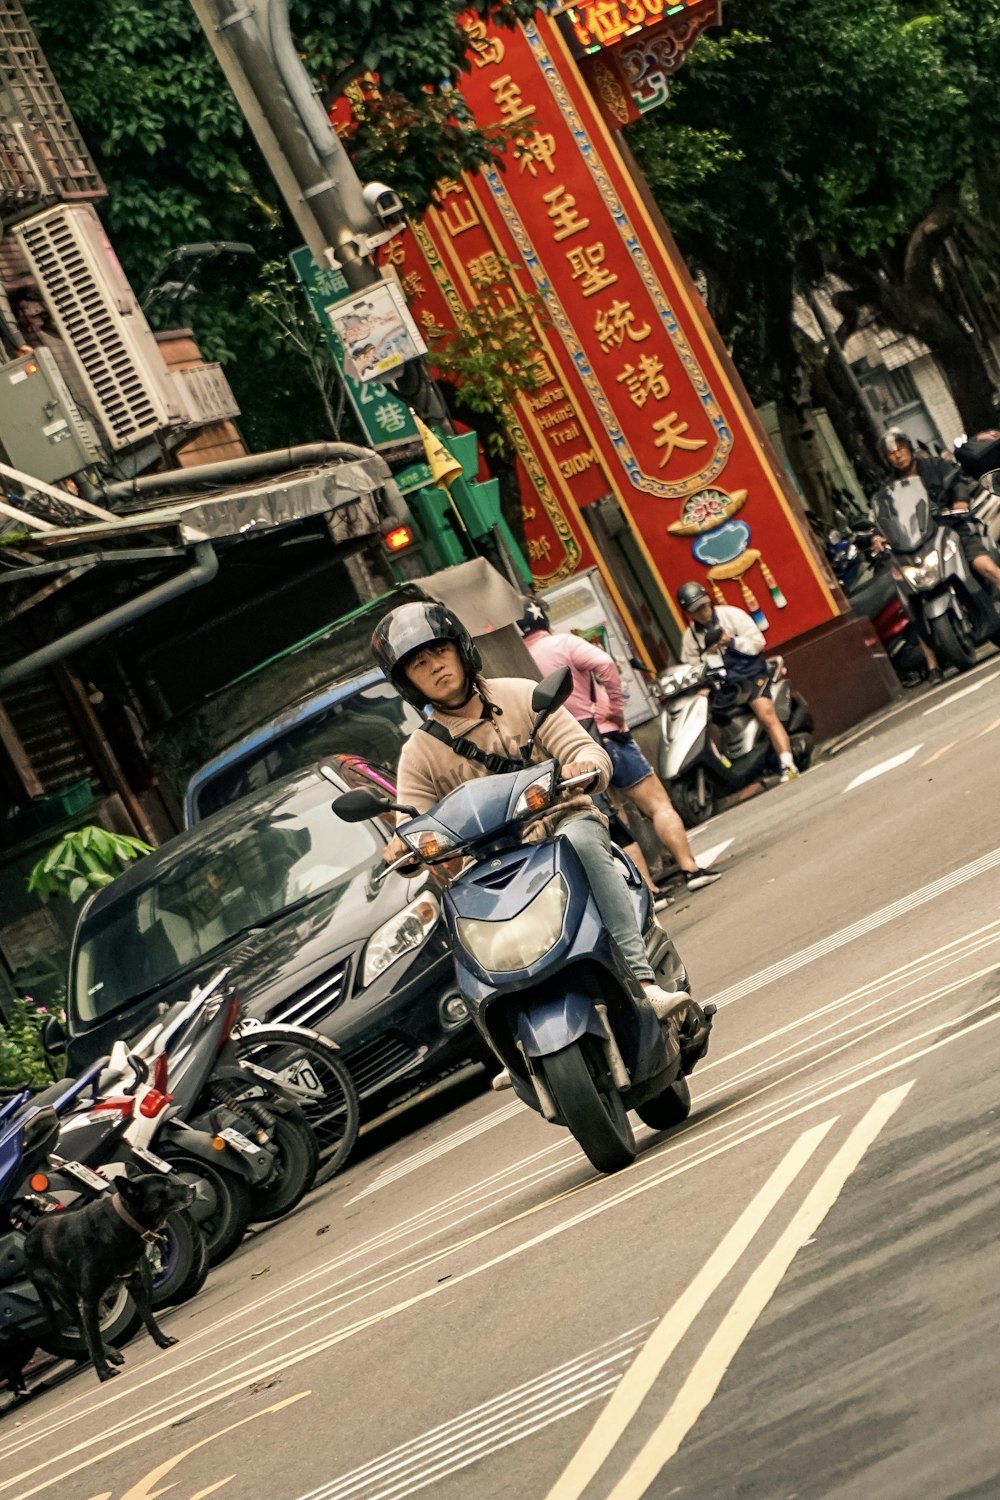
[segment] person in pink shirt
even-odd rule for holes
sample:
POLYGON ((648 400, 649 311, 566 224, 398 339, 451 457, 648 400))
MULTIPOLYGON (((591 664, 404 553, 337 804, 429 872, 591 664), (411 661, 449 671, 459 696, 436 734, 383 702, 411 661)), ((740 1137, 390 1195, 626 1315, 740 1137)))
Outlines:
MULTIPOLYGON (((553 632, 544 609, 537 601, 525 600, 525 610, 518 623, 526 646, 543 676, 568 665, 573 675, 574 688, 565 705, 578 720, 597 731, 613 765, 611 788, 618 796, 634 804, 651 821, 658 838, 684 876, 688 890, 698 890, 720 879, 720 872, 699 866, 691 850, 683 824, 665 790, 628 728, 625 717, 622 681, 614 660, 604 651, 573 634, 553 632)), ((645 877, 645 861, 637 861, 645 877)), ((631 845, 627 851, 635 858, 635 849, 631 845)))

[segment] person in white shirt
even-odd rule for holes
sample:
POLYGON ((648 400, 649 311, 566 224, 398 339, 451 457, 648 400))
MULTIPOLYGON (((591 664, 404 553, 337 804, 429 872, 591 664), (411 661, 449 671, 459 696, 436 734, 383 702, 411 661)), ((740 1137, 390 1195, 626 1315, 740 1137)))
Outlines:
POLYGON ((765 638, 750 615, 739 608, 723 605, 714 607, 706 590, 699 582, 688 582, 681 586, 677 594, 678 603, 690 622, 682 637, 680 651, 681 662, 698 666, 708 650, 721 653, 727 670, 728 682, 736 685, 739 695, 736 701, 746 703, 767 732, 781 765, 781 782, 798 778, 788 735, 778 716, 770 696, 770 683, 764 656, 765 638), (721 638, 707 645, 705 636, 714 625, 723 631, 721 638))

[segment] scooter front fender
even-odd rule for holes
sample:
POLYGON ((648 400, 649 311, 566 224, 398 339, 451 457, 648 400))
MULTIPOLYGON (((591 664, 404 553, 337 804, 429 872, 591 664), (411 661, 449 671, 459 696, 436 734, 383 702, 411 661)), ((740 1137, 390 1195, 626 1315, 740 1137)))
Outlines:
POLYGON ((929 621, 951 613, 958 613, 954 598, 950 590, 944 590, 929 598, 925 597, 923 603, 923 612, 925 620, 929 621))
POLYGON ((517 1037, 527 1057, 544 1057, 563 1050, 588 1032, 603 1037, 604 1033, 591 1000, 585 995, 571 991, 557 998, 536 1003, 518 1015, 517 1037))

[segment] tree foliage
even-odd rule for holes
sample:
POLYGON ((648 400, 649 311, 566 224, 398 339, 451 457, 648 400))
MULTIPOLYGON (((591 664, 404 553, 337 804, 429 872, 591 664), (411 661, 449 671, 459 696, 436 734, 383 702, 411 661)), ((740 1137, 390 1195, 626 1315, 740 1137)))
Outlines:
POLYGON ((712 310, 758 398, 787 395, 802 373, 791 312, 792 293, 834 269, 851 283, 855 305, 873 304, 898 330, 924 337, 943 364, 970 427, 989 415, 989 388, 949 261, 956 246, 995 264, 1000 242, 1000 110, 995 82, 1000 68, 1000 0, 783 0, 743 0, 727 9, 727 25, 698 43, 666 106, 631 128, 631 143, 687 256, 704 274, 712 310))
MULTIPOLYGON (((110 191, 99 210, 133 286, 141 289, 167 253, 180 244, 215 239, 250 241, 263 269, 284 258, 299 241, 262 159, 187 0, 26 0, 30 19, 110 191)), ((472 128, 452 87, 465 65, 463 41, 452 0, 396 0, 390 26, 380 0, 293 0, 290 17, 307 66, 329 102, 359 73, 375 71, 382 87, 350 144, 362 175, 396 184, 411 208, 421 210, 441 173, 472 168, 503 145, 472 128)), ((223 359, 244 413, 243 428, 252 447, 271 447, 300 441, 328 424, 322 391, 290 357, 287 340, 271 316, 272 273, 240 263, 225 277, 207 274, 188 314, 207 357, 223 359)), ((534 10, 530 0, 473 0, 469 7, 508 24, 534 10)))

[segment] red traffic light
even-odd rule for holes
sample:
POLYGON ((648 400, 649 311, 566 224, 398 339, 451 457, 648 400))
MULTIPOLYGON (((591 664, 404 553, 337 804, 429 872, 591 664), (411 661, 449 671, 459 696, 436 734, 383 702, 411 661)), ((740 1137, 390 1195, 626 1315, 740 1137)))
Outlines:
POLYGON ((383 540, 388 551, 396 553, 407 549, 415 542, 415 535, 412 527, 402 522, 383 534, 383 540))

